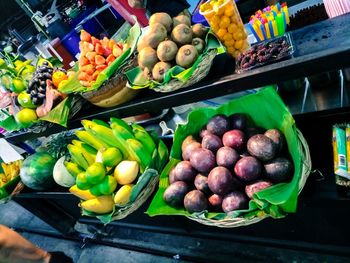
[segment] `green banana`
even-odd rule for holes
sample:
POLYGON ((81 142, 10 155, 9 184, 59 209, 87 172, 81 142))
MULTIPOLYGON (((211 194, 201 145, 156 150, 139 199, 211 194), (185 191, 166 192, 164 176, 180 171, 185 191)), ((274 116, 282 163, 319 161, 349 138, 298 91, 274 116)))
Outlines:
POLYGON ((132 139, 134 138, 134 134, 128 130, 124 128, 125 127, 119 125, 115 123, 113 123, 112 122, 111 127, 113 131, 113 134, 117 137, 124 139, 122 140, 132 139))
POLYGON ((156 145, 149 133, 141 126, 136 124, 132 124, 132 127, 135 138, 142 143, 142 144, 151 156, 152 156, 153 152, 156 148, 156 145))
POLYGON ((75 133, 78 138, 85 143, 86 143, 91 146, 97 150, 105 149, 109 147, 108 145, 101 141, 96 139, 94 136, 87 131, 77 130, 75 133))
POLYGON ((93 122, 99 125, 106 126, 104 127, 110 128, 109 124, 101 120, 97 119, 92 119, 93 122))
POLYGON ((137 161, 140 165, 142 173, 147 167, 148 167, 152 160, 152 157, 145 148, 142 144, 142 143, 135 139, 130 139, 126 140, 126 142, 127 145, 130 150, 129 153, 130 153, 130 157, 131 159, 137 161))
POLYGON ((108 145, 108 147, 115 147, 119 149, 122 153, 125 160, 129 155, 127 149, 125 145, 125 141, 124 140, 120 140, 114 136, 114 132, 111 129, 101 125, 99 125, 91 121, 85 120, 83 120, 82 123, 85 129, 91 134, 99 140, 108 145))
POLYGON ((66 161, 65 160, 64 164, 68 172, 75 177, 80 173, 84 171, 75 163, 66 161))
POLYGON ((73 145, 80 147, 84 151, 88 154, 93 155, 95 157, 97 153, 97 150, 88 144, 78 140, 72 140, 73 145))
POLYGON ((72 144, 69 144, 67 147, 72 159, 76 164, 80 166, 86 170, 91 164, 95 162, 95 157, 92 155, 88 153, 82 148, 72 144))
POLYGON ((112 126, 112 124, 114 124, 122 127, 126 129, 131 133, 132 133, 132 129, 124 120, 112 117, 110 120, 112 126))

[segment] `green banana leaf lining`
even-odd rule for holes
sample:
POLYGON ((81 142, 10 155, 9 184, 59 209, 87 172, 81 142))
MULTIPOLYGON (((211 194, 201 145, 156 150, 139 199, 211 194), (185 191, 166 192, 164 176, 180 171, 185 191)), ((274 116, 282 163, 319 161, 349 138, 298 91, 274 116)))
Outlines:
POLYGON ((176 215, 191 216, 185 209, 177 209, 169 206, 164 202, 163 197, 164 192, 169 184, 168 179, 168 175, 170 171, 181 159, 181 145, 183 140, 189 135, 198 134, 200 130, 212 116, 219 114, 230 115, 236 113, 246 113, 252 118, 256 125, 266 129, 275 128, 280 129, 284 134, 286 138, 289 152, 292 158, 294 165, 294 175, 292 180, 288 183, 281 183, 259 192, 254 195, 253 199, 249 203, 249 209, 236 211, 230 214, 222 213, 214 213, 206 211, 201 213, 191 214, 200 218, 208 218, 217 220, 238 217, 249 218, 267 215, 276 218, 284 217, 288 213, 295 212, 297 207, 298 186, 301 175, 301 168, 302 162, 300 149, 294 119, 274 89, 270 87, 262 90, 255 94, 245 96, 234 100, 217 108, 202 108, 194 110, 189 114, 187 124, 178 126, 174 136, 174 140, 170 155, 170 161, 162 172, 160 177, 159 188, 147 211, 148 215, 152 216, 161 215, 176 215))

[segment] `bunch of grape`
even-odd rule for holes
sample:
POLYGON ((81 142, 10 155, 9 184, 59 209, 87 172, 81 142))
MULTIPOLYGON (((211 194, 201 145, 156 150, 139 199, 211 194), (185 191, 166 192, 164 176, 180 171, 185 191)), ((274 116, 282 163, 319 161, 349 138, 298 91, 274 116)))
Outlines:
POLYGON ((284 37, 278 39, 263 43, 258 44, 253 46, 247 51, 241 54, 238 59, 238 64, 241 69, 246 69, 254 66, 260 63, 268 63, 273 59, 277 59, 285 57, 288 54, 290 46, 284 37))
POLYGON ((47 61, 44 61, 42 65, 36 69, 36 70, 29 84, 26 93, 30 94, 31 100, 34 105, 42 105, 46 96, 46 80, 51 80, 52 78, 53 68, 49 65, 47 61))

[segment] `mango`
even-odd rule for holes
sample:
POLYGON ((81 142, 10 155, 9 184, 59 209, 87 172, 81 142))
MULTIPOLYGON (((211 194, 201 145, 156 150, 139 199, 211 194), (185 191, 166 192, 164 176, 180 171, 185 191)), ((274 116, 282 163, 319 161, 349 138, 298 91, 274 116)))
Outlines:
POLYGON ((119 206, 121 206, 125 205, 129 202, 133 185, 132 184, 128 184, 121 187, 116 193, 114 197, 114 203, 119 206))
POLYGON ((137 162, 135 161, 121 161, 116 167, 114 171, 114 176, 118 184, 123 185, 131 184, 136 178, 138 174, 139 170, 139 166, 137 162))
POLYGON ((99 214, 104 214, 109 213, 113 211, 114 204, 113 199, 111 195, 107 195, 109 196, 100 196, 93 199, 88 200, 84 201, 81 203, 81 207, 86 210, 92 212, 99 214))

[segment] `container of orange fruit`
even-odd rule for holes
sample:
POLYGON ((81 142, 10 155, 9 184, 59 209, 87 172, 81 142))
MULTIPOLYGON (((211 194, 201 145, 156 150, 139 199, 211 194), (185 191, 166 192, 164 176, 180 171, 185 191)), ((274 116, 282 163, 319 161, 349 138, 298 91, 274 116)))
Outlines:
POLYGON ((246 50, 249 46, 247 39, 247 35, 245 31, 243 22, 242 21, 236 5, 233 0, 210 0, 200 5, 200 14, 204 16, 213 31, 226 48, 227 52, 236 58, 240 55, 239 54, 246 50))

